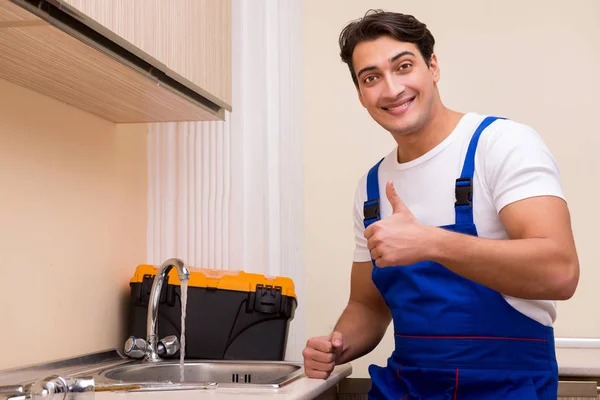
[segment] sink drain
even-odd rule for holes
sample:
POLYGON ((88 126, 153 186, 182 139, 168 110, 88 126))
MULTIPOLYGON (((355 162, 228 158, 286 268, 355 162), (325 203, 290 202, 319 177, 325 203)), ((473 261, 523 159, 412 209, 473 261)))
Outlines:
POLYGON ((239 382, 246 383, 251 383, 251 374, 232 374, 232 383, 241 383, 239 382))

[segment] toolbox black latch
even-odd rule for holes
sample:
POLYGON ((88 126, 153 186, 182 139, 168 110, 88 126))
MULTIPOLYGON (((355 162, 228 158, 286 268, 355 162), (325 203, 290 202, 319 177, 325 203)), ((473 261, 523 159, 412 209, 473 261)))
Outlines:
POLYGON ((257 284, 256 287, 256 291, 254 301, 254 310, 262 313, 269 314, 278 313, 280 309, 282 300, 281 293, 282 288, 280 286, 276 286, 257 284))

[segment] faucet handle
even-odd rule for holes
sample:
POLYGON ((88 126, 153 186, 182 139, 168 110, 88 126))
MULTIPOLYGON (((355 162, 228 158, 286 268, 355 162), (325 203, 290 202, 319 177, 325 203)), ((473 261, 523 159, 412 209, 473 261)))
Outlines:
POLYGON ((157 348, 159 356, 170 356, 176 353, 180 348, 180 343, 178 338, 174 335, 169 335, 162 339, 158 343, 158 348, 157 348))
POLYGON ((128 357, 135 358, 142 358, 146 355, 148 347, 147 342, 143 339, 132 336, 126 340, 124 347, 124 352, 128 357))
MULTIPOLYGON (((138 359, 144 357, 147 353, 149 349, 147 342, 143 339, 132 336, 126 340, 124 347, 124 353, 129 357, 138 359)), ((169 335, 162 339, 157 344, 157 353, 161 356, 170 356, 176 353, 181 348, 178 337, 174 335, 169 335)))
POLYGON ((63 377, 55 375, 52 375, 37 381, 33 383, 26 397, 14 397, 19 399, 26 398, 35 400, 42 399, 86 400, 93 400, 96 386, 93 377, 71 377, 67 376, 63 377))

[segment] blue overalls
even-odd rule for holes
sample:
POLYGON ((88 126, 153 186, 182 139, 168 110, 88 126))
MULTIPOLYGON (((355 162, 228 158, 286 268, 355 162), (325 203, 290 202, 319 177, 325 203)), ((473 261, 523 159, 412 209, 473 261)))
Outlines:
MULTIPOLYGON (((391 311, 395 334, 395 348, 385 367, 370 365, 369 372, 373 382, 368 399, 418 400, 479 400, 498 399, 521 400, 557 400, 558 369, 555 354, 553 328, 539 323, 516 310, 497 292, 460 276, 435 262, 425 261, 410 265, 381 268, 374 265, 372 279, 391 311)), ((469 145, 460 178, 456 180, 455 224, 441 227, 451 231, 477 236, 472 210, 474 161, 478 140, 483 130, 497 118, 488 116, 475 131, 469 145)), ((367 191, 368 199, 365 203, 365 228, 380 219, 378 173, 380 161, 369 172, 367 178, 367 191)))

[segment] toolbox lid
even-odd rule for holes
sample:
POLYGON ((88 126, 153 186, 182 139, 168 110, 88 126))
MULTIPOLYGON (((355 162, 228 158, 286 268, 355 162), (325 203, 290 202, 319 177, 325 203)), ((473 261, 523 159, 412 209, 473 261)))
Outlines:
MULTIPOLYGON (((262 274, 247 273, 243 271, 222 270, 194 267, 188 267, 190 271, 189 287, 197 287, 248 292, 252 292, 256 291, 258 285, 265 287, 281 288, 281 295, 296 298, 293 280, 286 277, 268 277, 262 274)), ((152 276, 156 275, 158 269, 152 265, 142 264, 137 267, 134 276, 131 278, 130 283, 142 283, 145 276, 151 275, 152 276)), ((168 284, 180 286, 181 285, 176 268, 172 268, 168 275, 168 284)))

